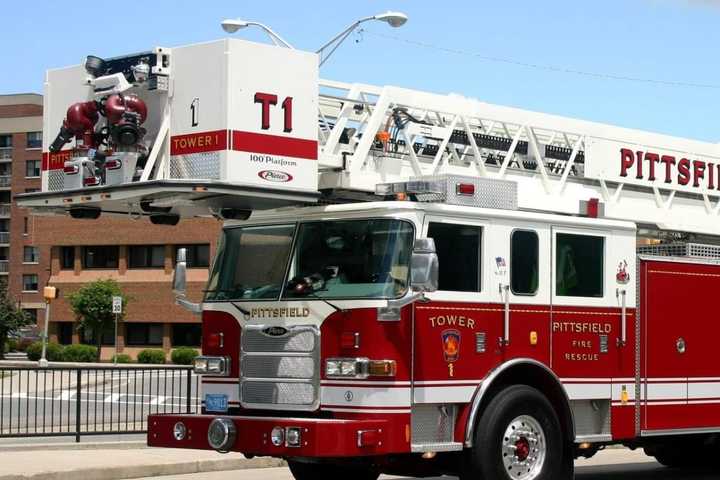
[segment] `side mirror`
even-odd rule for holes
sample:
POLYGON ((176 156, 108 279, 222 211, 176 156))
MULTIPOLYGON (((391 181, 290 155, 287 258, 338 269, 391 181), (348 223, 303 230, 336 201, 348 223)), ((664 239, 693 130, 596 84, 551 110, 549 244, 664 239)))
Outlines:
POLYGON ((439 263, 433 238, 420 238, 416 240, 411 258, 411 270, 410 274, 411 288, 417 292, 433 292, 437 290, 438 286, 439 263))
POLYGON ((176 262, 173 278, 173 293, 178 297, 184 297, 186 294, 186 275, 187 263, 186 265, 187 252, 187 248, 178 248, 176 262))

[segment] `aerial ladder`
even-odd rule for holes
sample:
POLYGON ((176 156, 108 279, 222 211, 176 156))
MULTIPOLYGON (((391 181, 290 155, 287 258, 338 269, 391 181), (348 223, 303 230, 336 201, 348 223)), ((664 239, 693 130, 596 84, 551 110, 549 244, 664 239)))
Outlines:
POLYGON ((388 184, 422 178, 453 175, 518 182, 518 208, 571 215, 588 214, 633 221, 650 229, 713 235, 720 234, 720 153, 716 144, 501 106, 453 94, 447 95, 400 88, 320 80, 315 54, 227 38, 214 42, 153 51, 105 60, 89 56, 84 65, 47 72, 44 127, 43 192, 18 196, 20 204, 38 212, 69 213, 75 217, 95 217, 103 212, 138 217, 147 216, 158 223, 176 223, 182 217, 213 215, 223 218, 246 218, 253 210, 325 202, 361 201, 386 197, 388 184), (80 103, 98 111, 89 120, 73 125, 69 106, 80 103))

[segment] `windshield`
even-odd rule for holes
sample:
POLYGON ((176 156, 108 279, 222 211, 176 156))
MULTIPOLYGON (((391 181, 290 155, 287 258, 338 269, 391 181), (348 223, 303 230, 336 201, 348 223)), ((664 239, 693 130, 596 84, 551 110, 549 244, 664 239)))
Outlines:
MULTIPOLYGON (((355 220, 306 223, 300 225, 288 277, 292 285, 294 279, 301 278, 319 279, 312 289, 309 295, 324 298, 362 297, 371 298, 383 297, 394 298, 401 295, 407 290, 409 268, 413 239, 413 228, 408 222, 389 219, 355 220)), ((308 295, 307 291, 300 292, 288 287, 284 294, 286 298, 295 298, 308 295)))
POLYGON ((206 301, 269 299, 286 298, 393 298, 403 295, 408 289, 410 259, 414 234, 412 225, 405 221, 391 219, 312 221, 302 224, 230 228, 225 230, 219 246, 217 258, 205 297, 206 301), (295 245, 291 253, 292 239, 296 232, 295 245))
POLYGON ((206 301, 253 299, 273 299, 280 295, 288 259, 290 252, 295 225, 276 225, 225 229, 218 248, 217 260, 209 282, 205 298, 206 301))

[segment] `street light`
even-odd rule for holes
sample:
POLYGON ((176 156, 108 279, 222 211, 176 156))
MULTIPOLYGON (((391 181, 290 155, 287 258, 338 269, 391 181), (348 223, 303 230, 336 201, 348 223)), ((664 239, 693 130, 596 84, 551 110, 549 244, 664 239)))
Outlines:
POLYGON ((388 11, 380 14, 359 19, 350 25, 318 49, 316 53, 320 55, 320 66, 322 66, 346 38, 362 23, 373 20, 381 21, 388 23, 391 27, 396 28, 400 27, 406 23, 408 19, 407 15, 401 12, 388 11), (326 55, 324 51, 330 47, 332 48, 326 55))
POLYGON ((222 21, 221 25, 224 31, 231 34, 236 32, 241 29, 251 26, 257 26, 267 33, 275 45, 279 46, 283 46, 287 48, 294 49, 294 47, 287 42, 271 29, 262 23, 237 19, 227 19, 222 21))

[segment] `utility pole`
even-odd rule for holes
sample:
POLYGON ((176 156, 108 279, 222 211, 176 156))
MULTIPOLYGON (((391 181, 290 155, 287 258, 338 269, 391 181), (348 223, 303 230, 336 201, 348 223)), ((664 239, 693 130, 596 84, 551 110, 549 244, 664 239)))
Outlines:
POLYGON ((43 296, 46 304, 45 313, 45 318, 44 331, 42 339, 42 349, 41 358, 39 361, 39 367, 45 368, 49 365, 46 357, 47 346, 49 334, 50 308, 53 299, 57 298, 58 292, 57 288, 52 286, 45 286, 43 290, 43 296))

